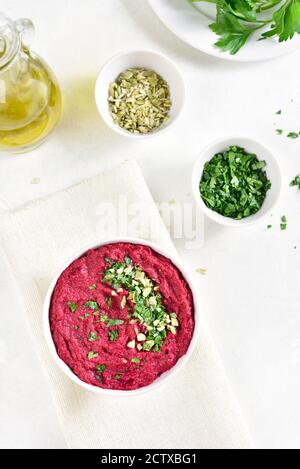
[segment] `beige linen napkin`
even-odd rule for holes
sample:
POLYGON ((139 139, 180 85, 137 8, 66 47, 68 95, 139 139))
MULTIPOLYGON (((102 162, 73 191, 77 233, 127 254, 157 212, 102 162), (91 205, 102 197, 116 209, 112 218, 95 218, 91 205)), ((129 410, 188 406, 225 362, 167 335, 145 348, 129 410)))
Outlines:
MULTIPOLYGON (((147 220, 156 221, 159 228, 156 241, 166 248, 173 249, 172 243, 164 226, 139 169, 135 163, 126 162, 116 169, 83 182, 64 191, 35 202, 12 212, 2 212, 0 219, 0 232, 2 247, 20 293, 20 303, 23 307, 42 367, 47 375, 56 407, 67 443, 70 448, 107 448, 111 449, 152 448, 174 449, 185 448, 209 449, 222 448, 248 448, 252 446, 250 438, 226 379, 221 363, 204 324, 198 346, 186 367, 174 378, 157 390, 137 397, 105 397, 94 395, 74 384, 62 373, 49 354, 42 330, 42 309, 44 297, 53 276, 67 258, 87 244, 96 242, 103 229, 103 206, 108 210, 118 205, 125 197, 129 207, 137 201, 145 203, 147 220)), ((146 218, 137 233, 127 233, 147 237, 146 218)), ((121 212, 117 217, 124 216, 121 212)))

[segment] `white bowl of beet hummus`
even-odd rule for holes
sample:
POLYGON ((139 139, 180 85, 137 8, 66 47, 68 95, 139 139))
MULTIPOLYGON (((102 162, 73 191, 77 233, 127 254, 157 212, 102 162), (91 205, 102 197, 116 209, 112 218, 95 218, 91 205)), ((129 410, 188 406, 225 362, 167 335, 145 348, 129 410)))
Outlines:
POLYGON ((47 342, 52 355, 62 371, 81 387, 99 394, 138 394, 157 387, 182 367, 192 353, 197 339, 199 324, 197 298, 196 292, 188 273, 180 266, 174 256, 152 243, 136 239, 127 238, 108 241, 83 249, 64 265, 51 284, 46 297, 44 307, 44 329, 47 342))

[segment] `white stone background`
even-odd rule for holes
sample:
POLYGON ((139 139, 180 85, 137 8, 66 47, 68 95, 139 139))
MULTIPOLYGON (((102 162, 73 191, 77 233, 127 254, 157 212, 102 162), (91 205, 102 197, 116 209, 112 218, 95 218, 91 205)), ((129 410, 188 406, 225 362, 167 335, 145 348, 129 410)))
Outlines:
MULTIPOLYGON (((198 267, 207 267, 207 276, 197 276, 203 311, 256 444, 260 448, 300 448, 300 302, 299 289, 300 267, 300 224, 299 213, 300 193, 287 187, 293 176, 300 172, 300 142, 277 136, 274 129, 299 130, 300 94, 300 52, 266 63, 242 64, 216 60, 190 48, 170 33, 155 16, 145 0, 53 0, 42 4, 37 0, 2 0, 0 9, 13 18, 28 17, 34 21, 37 30, 34 49, 48 61, 58 76, 64 95, 64 110, 61 123, 49 141, 33 153, 17 157, 0 157, 0 197, 12 207, 63 188, 126 158, 135 158, 140 164, 153 196, 159 201, 175 199, 180 202, 190 191, 191 170, 201 147, 218 137, 229 134, 246 135, 257 139, 273 150, 282 166, 285 189, 281 202, 268 222, 274 225, 269 232, 264 225, 242 231, 223 228, 205 220, 205 244, 200 250, 188 252, 180 241, 177 246, 184 261, 194 270, 198 267), (159 137, 145 142, 127 141, 111 132, 99 118, 94 104, 93 89, 96 76, 101 66, 109 57, 123 49, 138 47, 161 51, 173 59, 181 70, 188 86, 187 105, 183 116, 173 129, 159 137), (280 232, 280 218, 284 213, 288 219, 287 232, 280 232), (274 116, 277 109, 283 109, 282 117, 274 116), (40 178, 40 184, 29 184, 36 177, 40 178)), ((0 448, 59 448, 65 445, 42 370, 33 350, 13 284, 1 260, 0 265, 0 297, 1 317, 0 340, 0 448)))

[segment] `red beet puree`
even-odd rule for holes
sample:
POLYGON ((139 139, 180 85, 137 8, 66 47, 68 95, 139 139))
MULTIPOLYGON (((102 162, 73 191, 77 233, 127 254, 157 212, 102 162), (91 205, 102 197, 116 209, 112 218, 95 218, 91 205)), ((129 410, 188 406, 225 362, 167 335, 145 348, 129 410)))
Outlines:
POLYGON ((123 243, 116 243, 91 250, 75 261, 62 273, 55 287, 50 306, 50 319, 51 331, 58 355, 83 382, 102 388, 118 390, 132 390, 149 385, 163 373, 172 368, 187 351, 194 331, 194 308, 191 290, 180 272, 170 260, 146 246, 123 243), (136 302, 137 297, 142 304, 142 314, 148 314, 143 307, 163 309, 165 313, 165 326, 158 320, 152 324, 152 330, 148 330, 149 319, 137 317, 136 302), (115 281, 114 275, 118 275, 133 283, 137 291, 133 293, 122 284, 111 285, 103 278, 110 268, 118 270, 119 274, 111 274, 111 283, 115 281), (132 277, 138 270, 143 285, 132 277), (159 334, 157 346, 152 339, 153 334, 159 334), (117 261, 124 266, 118 269, 117 261), (161 301, 162 308, 156 305, 161 301))

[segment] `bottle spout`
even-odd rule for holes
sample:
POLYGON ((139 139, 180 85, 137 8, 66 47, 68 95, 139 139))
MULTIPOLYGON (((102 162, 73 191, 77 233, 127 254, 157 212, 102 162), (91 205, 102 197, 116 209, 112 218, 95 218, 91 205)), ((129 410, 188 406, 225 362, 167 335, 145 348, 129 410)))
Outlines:
POLYGON ((18 53, 20 45, 20 37, 16 28, 15 24, 2 13, 0 11, 0 70, 7 66, 14 58, 17 53, 18 53))
POLYGON ((35 32, 34 27, 34 26, 31 20, 26 18, 27 19, 20 19, 16 21, 15 20, 15 25, 18 32, 20 36, 21 42, 23 47, 28 50, 30 47, 33 41, 35 32))

